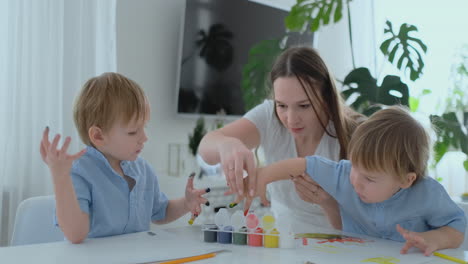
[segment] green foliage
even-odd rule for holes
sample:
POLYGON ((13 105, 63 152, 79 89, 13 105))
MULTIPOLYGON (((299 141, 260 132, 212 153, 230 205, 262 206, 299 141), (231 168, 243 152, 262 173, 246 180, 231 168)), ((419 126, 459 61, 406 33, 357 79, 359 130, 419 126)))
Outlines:
POLYGON ((292 31, 297 32, 301 32, 309 26, 311 32, 317 31, 321 25, 328 25, 330 22, 330 18, 333 14, 333 22, 338 22, 342 18, 342 14, 343 4, 344 0, 297 0, 297 3, 292 8, 288 16, 286 17, 285 22, 286 27, 292 31))
MULTIPOLYGON (((381 85, 377 85, 378 76, 374 78, 368 69, 364 68, 354 68, 345 78, 343 95, 347 98, 352 95, 356 98, 352 105, 358 111, 364 114, 368 115, 381 108, 375 104, 393 105, 397 103, 409 106, 409 90, 407 85, 397 76, 385 76, 381 85)), ((421 54, 422 52, 426 53, 427 49, 426 45, 419 39, 409 36, 411 32, 417 31, 416 26, 405 24, 401 25, 399 33, 395 34, 393 31, 391 22, 387 21, 384 33, 391 36, 381 44, 380 49, 387 58, 389 62, 396 63, 397 68, 401 70, 406 67, 410 72, 410 79, 414 81, 419 78, 422 73, 424 65, 421 54)), ((329 24, 333 12, 333 22, 337 22, 341 19, 345 7, 348 7, 348 15, 350 15, 349 8, 349 1, 343 0, 297 0, 296 4, 292 7, 291 11, 285 21, 287 28, 292 31, 300 31, 309 26, 311 32, 317 31, 321 26, 329 24)), ((351 26, 351 19, 348 17, 348 24, 350 35, 350 42, 352 45, 351 26)), ((413 99, 413 105, 420 102, 413 99)))
POLYGON ((348 99, 352 94, 357 93, 358 97, 351 105, 354 109, 366 115, 370 115, 381 108, 378 104, 387 105, 400 104, 408 106, 409 105, 408 86, 402 82, 401 83, 400 77, 391 75, 386 76, 380 86, 377 85, 377 80, 373 78, 370 72, 367 68, 356 68, 346 76, 343 84, 348 88, 341 93, 348 99), (398 94, 402 96, 394 95, 398 94))
POLYGON ((459 150, 467 155, 467 159, 464 161, 463 165, 466 171, 468 171, 468 97, 466 93, 468 90, 468 73, 467 69, 468 65, 468 46, 466 43, 460 53, 457 61, 452 68, 452 78, 453 87, 450 87, 448 96, 446 103, 445 113, 441 116, 435 115, 431 115, 431 120, 437 129, 437 140, 435 146, 436 157, 435 162, 439 162, 446 152, 452 150, 459 150))
POLYGON ((409 98, 409 105, 411 112, 415 112, 418 110, 420 101, 420 98, 426 95, 431 94, 431 90, 427 89, 424 89, 422 92, 422 93, 415 97, 411 96, 409 98))
POLYGON ((396 66, 401 71, 404 65, 410 72, 410 79, 414 81, 419 78, 422 73, 424 67, 424 63, 420 51, 427 52, 427 46, 419 39, 409 36, 412 31, 417 31, 416 26, 404 23, 400 27, 399 33, 396 35, 393 31, 392 24, 390 21, 386 21, 387 26, 383 32, 391 36, 381 44, 380 49, 385 56, 387 57, 388 61, 394 64, 396 60, 396 66), (400 57, 397 56, 397 51, 400 55, 400 57))
POLYGON ((280 45, 282 40, 276 39, 271 40, 265 40, 255 45, 250 49, 247 64, 243 66, 242 77, 242 82, 241 84, 243 92, 243 97, 245 105, 245 109, 248 110, 260 103, 267 97, 268 93, 266 86, 267 78, 275 59, 284 49, 280 45))
POLYGON ((189 148, 191 153, 195 156, 196 156, 199 144, 203 137, 206 133, 205 126, 204 117, 199 117, 201 118, 198 118, 192 134, 189 134, 188 138, 189 140, 189 148))
MULTIPOLYGON (((463 120, 459 120, 455 112, 448 112, 450 113, 445 113, 441 116, 435 115, 431 115, 430 119, 436 128, 437 140, 435 144, 434 149, 436 153, 435 158, 436 162, 439 162, 446 152, 452 147, 455 149, 460 150, 468 156, 468 112, 463 112, 463 120), (464 129, 462 126, 463 123, 464 129)), ((464 163, 464 167, 468 172, 468 158, 464 163)))

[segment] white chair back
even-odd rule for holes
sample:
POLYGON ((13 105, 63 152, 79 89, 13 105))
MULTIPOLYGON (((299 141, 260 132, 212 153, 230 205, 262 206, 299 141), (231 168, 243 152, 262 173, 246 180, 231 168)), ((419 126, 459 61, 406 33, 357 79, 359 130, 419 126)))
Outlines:
POLYGON ((55 196, 39 196, 27 199, 21 202, 17 210, 12 238, 10 244, 11 246, 15 246, 31 244, 52 242, 64 240, 64 236, 59 227, 56 227, 53 222, 53 218, 55 207, 55 196))

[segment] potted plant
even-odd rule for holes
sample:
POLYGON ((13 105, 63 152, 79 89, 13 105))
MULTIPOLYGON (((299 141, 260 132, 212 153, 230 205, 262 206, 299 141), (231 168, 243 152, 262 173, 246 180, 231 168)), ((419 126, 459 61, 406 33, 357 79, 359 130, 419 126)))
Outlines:
MULTIPOLYGON (((250 51, 248 63, 244 67, 242 87, 244 91, 245 101, 255 105, 265 98, 264 84, 273 60, 285 47, 290 32, 302 32, 307 29, 313 32, 317 31, 320 27, 328 24, 332 21, 337 22, 341 20, 343 12, 347 10, 350 43, 352 46, 351 23, 349 1, 337 0, 298 0, 284 21, 288 31, 281 39, 262 42, 253 47, 250 51)), ((377 77, 372 76, 370 70, 364 67, 356 67, 354 60, 354 53, 352 52, 353 69, 345 78, 343 82, 343 94, 346 99, 352 96, 356 98, 350 105, 360 112, 369 115, 382 107, 378 105, 404 104, 409 107, 409 87, 401 81, 400 76, 390 75, 385 76, 381 84, 377 83, 377 77)), ((421 40, 410 35, 418 30, 414 25, 402 24, 398 33, 394 32, 391 21, 387 21, 384 31, 388 37, 380 46, 380 50, 389 62, 393 64, 400 70, 408 74, 410 79, 414 81, 420 77, 423 71, 424 65, 422 54, 427 52, 427 47, 421 40)))
POLYGON ((453 86, 449 88, 449 94, 446 101, 446 106, 443 115, 431 115, 430 118, 436 128, 437 138, 434 148, 435 152, 435 160, 436 165, 448 151, 460 151, 466 155, 466 159, 463 164, 466 171, 468 172, 468 87, 468 44, 463 47, 458 61, 452 69, 452 77, 453 86))

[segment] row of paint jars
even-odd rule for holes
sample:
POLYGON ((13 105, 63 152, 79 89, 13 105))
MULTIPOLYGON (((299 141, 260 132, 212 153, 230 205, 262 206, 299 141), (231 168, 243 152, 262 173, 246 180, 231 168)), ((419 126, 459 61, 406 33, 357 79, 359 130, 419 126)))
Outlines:
POLYGON ((278 226, 278 228, 275 228, 276 219, 270 214, 263 215, 260 225, 260 220, 254 212, 250 211, 245 217, 241 211, 236 211, 234 214, 230 215, 228 211, 224 209, 220 209, 215 216, 215 224, 208 224, 203 226, 202 230, 204 233, 204 241, 210 243, 217 242, 223 244, 248 245, 256 247, 277 248, 294 248, 294 234, 290 230, 289 225, 278 226))

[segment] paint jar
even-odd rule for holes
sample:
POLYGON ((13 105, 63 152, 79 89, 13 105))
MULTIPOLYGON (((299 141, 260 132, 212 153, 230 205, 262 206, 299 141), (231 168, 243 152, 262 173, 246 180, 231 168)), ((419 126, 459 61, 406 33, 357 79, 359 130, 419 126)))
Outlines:
POLYGON ((218 227, 214 224, 204 224, 202 228, 204 231, 204 242, 212 243, 217 242, 217 237, 218 227))
POLYGON ((234 232, 233 235, 233 244, 240 245, 246 245, 247 243, 247 228, 245 227, 243 227, 239 229, 238 232, 234 232))
POLYGON ((269 248, 278 248, 279 246, 279 233, 276 229, 272 229, 274 230, 269 231, 267 236, 266 234, 264 237, 264 247, 269 248))
POLYGON ((218 234, 218 243, 227 244, 231 244, 232 242, 232 233, 233 229, 232 226, 226 226, 222 228, 222 231, 219 231, 218 234))
POLYGON ((250 246, 259 247, 263 246, 263 229, 259 227, 254 230, 254 233, 248 234, 248 245, 250 246))

